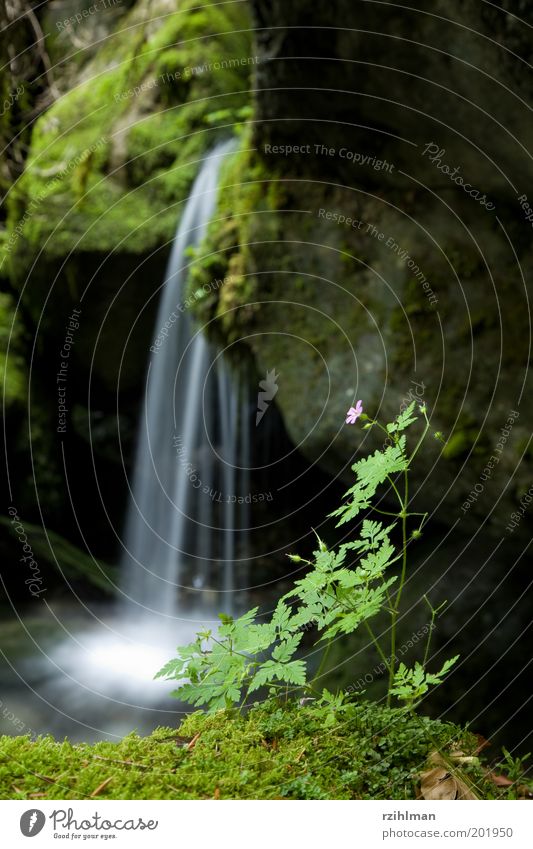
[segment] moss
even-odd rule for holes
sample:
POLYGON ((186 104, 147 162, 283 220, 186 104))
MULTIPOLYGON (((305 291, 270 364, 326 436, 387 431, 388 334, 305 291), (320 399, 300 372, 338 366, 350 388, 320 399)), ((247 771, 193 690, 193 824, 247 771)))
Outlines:
POLYGON ((189 0, 174 14, 157 16, 150 4, 141 1, 124 19, 84 71, 82 81, 64 95, 36 122, 26 170, 13 192, 9 210, 11 275, 20 280, 41 247, 45 257, 64 257, 72 250, 107 253, 118 246, 142 255, 169 241, 173 234, 180 208, 175 205, 185 198, 197 170, 199 160, 217 133, 217 128, 238 119, 238 113, 248 103, 252 65, 248 16, 243 3, 205 4, 200 10, 189 0))
MULTIPOLYGON (((35 558, 47 571, 51 570, 56 573, 56 581, 67 580, 69 584, 74 581, 81 581, 96 588, 101 592, 109 596, 114 595, 118 576, 115 568, 96 559, 84 552, 60 535, 52 531, 25 521, 25 531, 30 539, 35 558)), ((8 518, 0 516, 0 527, 4 529, 6 533, 12 533, 11 523, 8 518)))
POLYGON ((476 433, 475 431, 456 429, 447 441, 443 448, 442 453, 446 459, 452 459, 466 456, 470 451, 475 443, 476 433))
POLYGON ((456 423, 453 431, 449 436, 442 450, 443 457, 448 460, 463 458, 472 451, 476 455, 487 459, 491 452, 491 445, 489 436, 487 432, 479 429, 472 415, 468 413, 461 413, 456 423))
POLYGON ((3 385, 3 399, 8 413, 11 408, 21 409, 25 405, 27 390, 27 371, 23 354, 22 328, 16 318, 14 300, 6 293, 0 293, 0 373, 3 385))
POLYGON ((258 301, 267 296, 268 278, 262 278, 261 287, 253 269, 259 265, 249 247, 256 240, 278 240, 282 223, 276 213, 286 203, 286 191, 275 170, 269 169, 251 150, 251 125, 246 125, 242 131, 240 147, 233 156, 229 157, 222 170, 217 208, 206 238, 197 252, 197 260, 190 279, 190 292, 205 290, 205 297, 196 297, 193 309, 198 318, 206 324, 216 319, 209 329, 210 334, 231 343, 240 337, 242 330, 250 326, 259 309, 258 301), (222 286, 211 287, 214 277, 225 280, 222 286))
MULTIPOLYGON (((118 743, 73 744, 44 737, 32 742, 28 736, 0 738, 0 798, 86 799, 109 778, 98 798, 145 799, 265 799, 282 798, 305 799, 415 798, 418 775, 431 751, 449 752, 458 749, 472 755, 478 743, 475 737, 457 726, 372 705, 350 705, 343 717, 325 730, 323 709, 289 703, 283 706, 272 704, 254 708, 245 716, 220 713, 209 716, 198 712, 187 717, 179 729, 161 728, 145 739, 132 733, 118 743)), ((461 769, 461 776, 481 798, 507 793, 488 784, 479 761, 474 756, 471 763, 461 769)))

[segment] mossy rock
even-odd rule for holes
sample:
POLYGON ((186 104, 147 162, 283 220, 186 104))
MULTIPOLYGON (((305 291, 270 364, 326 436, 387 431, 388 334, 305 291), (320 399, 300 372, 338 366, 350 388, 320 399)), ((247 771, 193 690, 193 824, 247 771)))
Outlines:
MULTIPOLYGON (((97 591, 99 596, 108 597, 114 596, 118 577, 118 569, 96 559, 67 540, 58 533, 24 521, 24 531, 32 548, 32 555, 39 566, 39 574, 42 579, 41 585, 45 590, 75 586, 83 586, 88 590, 97 591)), ((13 594, 28 591, 20 577, 29 578, 31 574, 21 559, 22 551, 20 542, 11 526, 11 520, 6 517, 0 517, 0 527, 2 531, 0 550, 3 560, 11 565, 6 574, 6 585, 13 594)))
POLYGON ((3 397, 7 416, 13 411, 21 411, 26 401, 27 395, 27 370, 24 355, 25 348, 23 327, 16 314, 16 306, 13 298, 7 292, 0 292, 0 373, 3 378, 3 397))
MULTIPOLYGON (((291 439, 311 463, 317 462, 326 472, 350 481, 350 459, 356 450, 362 455, 381 447, 371 431, 354 439, 354 429, 343 427, 346 409, 360 397, 369 415, 389 422, 412 396, 415 384, 424 388, 415 398, 426 403, 435 432, 444 435, 444 451, 437 440, 420 456, 412 493, 425 483, 419 502, 439 509, 439 521, 447 524, 478 479, 520 394, 529 343, 528 312, 523 297, 517 297, 516 280, 508 272, 510 258, 490 219, 482 219, 459 198, 462 218, 485 246, 485 264, 457 221, 445 216, 440 205, 427 197, 406 196, 400 187, 387 187, 385 201, 363 183, 340 185, 333 174, 316 175, 312 156, 300 159, 267 157, 261 149, 261 128, 255 124, 254 141, 245 133, 241 148, 223 172, 218 209, 208 235, 198 254, 190 289, 200 293, 193 304, 196 315, 209 334, 226 346, 246 345, 261 375, 274 367, 280 376, 276 402, 291 439), (362 227, 352 227, 332 218, 332 214, 362 222, 362 227), (513 339, 513 344, 501 347, 501 332, 513 339), (425 212, 420 224, 421 203, 425 212)), ((487 530, 501 534, 502 520, 519 498, 517 486, 506 487, 515 465, 514 439, 523 438, 526 407, 494 474, 494 499, 505 489, 497 511, 480 502, 461 518, 468 533, 488 513, 487 530)), ((525 254, 519 259, 530 270, 531 257, 525 254)))
POLYGON ((179 729, 160 728, 144 739, 133 732, 118 743, 74 744, 44 736, 33 741, 27 736, 0 738, 0 798, 31 799, 91 799, 97 790, 99 799, 415 799, 422 769, 431 753, 437 751, 446 759, 459 749, 468 761, 448 767, 478 798, 512 798, 515 787, 500 789, 487 781, 485 769, 476 756, 477 738, 458 726, 368 704, 352 704, 325 729, 324 709, 289 702, 283 705, 269 704, 251 709, 246 716, 221 712, 210 716, 198 712, 187 717, 179 729))
POLYGON ((241 124, 249 102, 254 61, 247 8, 239 2, 218 5, 211 1, 200 7, 192 0, 187 0, 169 14, 167 2, 142 0, 120 18, 120 22, 55 103, 36 121, 25 171, 10 193, 4 250, 6 267, 15 286, 20 289, 30 318, 46 338, 59 334, 71 307, 85 301, 84 321, 79 334, 80 360, 89 362, 96 342, 95 375, 112 391, 115 385, 120 354, 133 323, 139 325, 143 344, 135 344, 121 376, 126 390, 136 387, 146 359, 145 343, 153 322, 157 291, 162 279, 170 245, 194 177, 207 150, 241 124), (103 327, 97 341, 90 329, 103 327))
POLYGON ((173 13, 157 16, 157 3, 140 2, 121 22, 77 81, 36 123, 26 169, 15 190, 10 209, 12 230, 19 224, 17 213, 25 209, 29 214, 23 225, 19 249, 15 244, 13 263, 17 276, 26 270, 36 249, 42 246, 44 255, 66 257, 71 250, 104 253, 118 248, 143 254, 171 239, 176 226, 177 204, 184 199, 198 166, 198 160, 216 137, 217 121, 209 120, 213 113, 225 108, 227 124, 248 101, 251 64, 223 66, 251 55, 249 37, 236 29, 246 29, 247 15, 241 4, 206 4, 201 10, 190 0, 173 13))

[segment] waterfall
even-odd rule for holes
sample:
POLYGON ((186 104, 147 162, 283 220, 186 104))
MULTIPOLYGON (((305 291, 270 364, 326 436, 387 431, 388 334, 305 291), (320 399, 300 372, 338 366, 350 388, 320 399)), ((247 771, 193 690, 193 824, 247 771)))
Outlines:
POLYGON ((167 617, 179 614, 181 600, 187 593, 189 609, 198 609, 201 597, 213 599, 212 589, 222 593, 217 602, 225 612, 232 612, 236 550, 243 554, 246 518, 238 503, 249 465, 249 438, 246 418, 247 404, 238 381, 221 355, 194 325, 187 300, 186 284, 191 261, 187 250, 201 243, 215 208, 220 167, 233 142, 219 144, 204 160, 184 209, 169 259, 158 310, 139 429, 130 499, 125 528, 121 589, 124 604, 167 617))

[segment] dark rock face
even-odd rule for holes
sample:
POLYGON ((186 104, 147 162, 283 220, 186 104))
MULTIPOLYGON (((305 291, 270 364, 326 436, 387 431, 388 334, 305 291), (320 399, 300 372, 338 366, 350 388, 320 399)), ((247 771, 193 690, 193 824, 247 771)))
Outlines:
MULTIPOLYGON (((256 111, 249 173, 269 185, 269 200, 258 200, 257 211, 240 229, 245 274, 256 280, 254 318, 242 319, 260 371, 275 367, 281 372, 277 401, 292 439, 310 459, 341 475, 359 440, 343 423, 343 413, 353 400, 361 397, 369 413, 392 417, 419 386, 436 430, 443 431, 448 441, 442 457, 426 452, 418 481, 419 501, 443 512, 443 521, 484 521, 499 536, 529 485, 531 403, 528 372, 530 327, 529 297, 532 231, 526 204, 533 203, 533 124, 529 119, 533 79, 530 67, 533 2, 511 10, 509 5, 414 4, 414 10, 366 2, 326 4, 252 1, 258 48, 256 111)), ((234 292, 232 307, 244 308, 251 286, 243 287, 241 300, 234 292)), ((363 451, 377 444, 366 438, 363 451)))
MULTIPOLYGON (((448 163, 475 179, 483 192, 516 196, 509 181, 519 176, 524 191, 533 174, 533 164, 527 153, 533 141, 533 125, 525 119, 533 82, 530 61, 533 53, 527 24, 533 21, 532 3, 524 3, 522 12, 506 3, 477 5, 445 2, 410 4, 411 10, 390 4, 339 2, 332 5, 304 2, 288 4, 251 0, 257 31, 257 41, 264 64, 259 66, 257 99, 260 121, 271 122, 257 132, 261 142, 284 143, 305 136, 303 140, 328 145, 349 144, 395 163, 395 180, 400 169, 431 188, 446 185, 441 175, 421 155, 421 147, 433 140, 446 150, 448 163)), ((352 183, 354 170, 330 160, 332 171, 352 183)))

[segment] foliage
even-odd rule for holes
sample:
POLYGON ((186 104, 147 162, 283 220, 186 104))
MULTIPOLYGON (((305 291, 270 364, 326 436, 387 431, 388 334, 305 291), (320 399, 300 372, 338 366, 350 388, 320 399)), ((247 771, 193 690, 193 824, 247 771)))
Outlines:
POLYGON ((441 669, 438 673, 428 673, 421 664, 417 662, 413 668, 409 669, 401 662, 394 678, 394 685, 391 690, 392 695, 396 695, 398 699, 412 705, 418 701, 426 694, 429 689, 430 685, 439 685, 442 681, 446 674, 458 659, 458 655, 453 658, 446 660, 441 669))
POLYGON ((119 742, 73 743, 45 737, 32 742, 27 736, 0 737, 0 799, 85 799, 111 777, 97 796, 102 799, 272 799, 282 797, 292 799, 414 799, 428 752, 434 748, 449 754, 459 749, 470 758, 457 772, 481 798, 508 798, 517 788, 496 785, 485 778, 486 768, 475 755, 477 738, 454 725, 366 703, 349 703, 333 725, 324 728, 330 712, 327 704, 310 703, 303 707, 291 702, 283 706, 270 701, 243 714, 197 712, 186 717, 180 728, 161 728, 145 739, 132 732, 119 742))
MULTIPOLYGON (((313 561, 305 561, 296 554, 291 560, 305 563, 311 568, 278 603, 270 621, 260 623, 256 607, 237 620, 224 616, 216 635, 209 630, 198 632, 196 641, 178 649, 178 656, 166 664, 155 676, 177 680, 182 685, 172 694, 198 707, 206 705, 210 712, 245 705, 250 695, 262 687, 267 687, 271 696, 299 688, 309 694, 316 693, 314 683, 320 676, 331 642, 339 636, 351 634, 364 624, 389 673, 388 706, 394 696, 411 711, 426 694, 431 686, 440 684, 458 658, 447 660, 438 673, 426 670, 432 628, 430 628, 423 662, 409 669, 402 663, 396 668, 396 628, 402 591, 406 578, 408 536, 407 521, 412 516, 423 517, 410 538, 418 537, 427 514, 409 513, 408 473, 411 464, 429 429, 425 406, 419 407, 425 419, 424 430, 412 452, 408 454, 406 432, 418 419, 413 401, 395 420, 384 427, 363 415, 367 427, 381 427, 388 440, 383 448, 354 462, 355 483, 345 494, 345 502, 333 514, 341 525, 356 518, 361 511, 372 511, 392 517, 391 524, 368 518, 362 520, 357 538, 331 551, 319 537, 313 561), (295 657, 304 631, 314 628, 318 633, 318 642, 327 641, 321 666, 313 681, 308 680, 306 662, 295 657), (390 647, 387 653, 372 631, 368 621, 384 610, 390 615, 390 647), (386 482, 398 498, 400 508, 397 513, 383 511, 374 503, 378 489, 386 482), (403 534, 399 552, 390 539, 399 522, 403 534), (400 560, 401 575, 390 574, 392 566, 400 560)), ((341 697, 323 691, 320 703, 329 709, 328 725, 344 708, 341 697)), ((431 608, 433 625, 438 610, 431 608)))
POLYGON ((522 756, 512 756, 510 752, 503 746, 502 751, 504 757, 502 762, 499 765, 499 769, 513 782, 519 782, 524 781, 526 772, 525 762, 530 759, 531 753, 528 753, 522 756))

